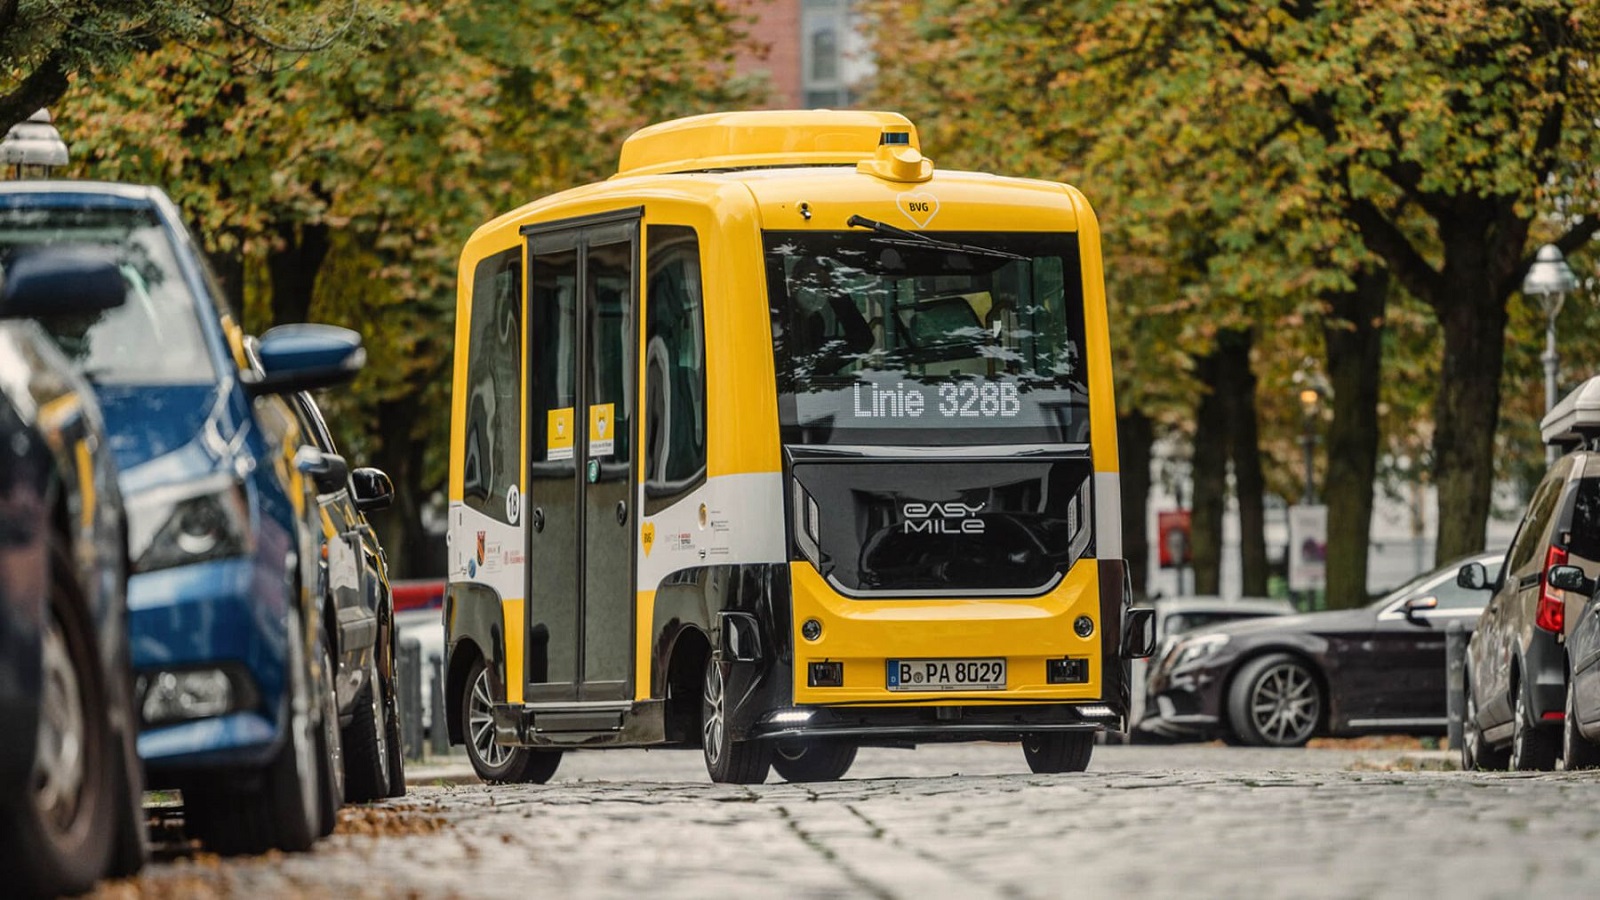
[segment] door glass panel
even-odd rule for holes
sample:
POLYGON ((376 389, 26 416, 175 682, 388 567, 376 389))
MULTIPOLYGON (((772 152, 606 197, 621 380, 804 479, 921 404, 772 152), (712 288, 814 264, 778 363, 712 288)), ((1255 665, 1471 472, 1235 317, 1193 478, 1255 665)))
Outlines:
POLYGON ((705 361, 698 243, 694 229, 681 226, 651 226, 648 230, 649 258, 647 288, 645 439, 644 513, 651 516, 682 498, 704 481, 706 457, 705 361))
POLYGON ((588 354, 586 403, 589 427, 585 457, 586 560, 583 670, 585 682, 625 682, 631 658, 633 533, 635 511, 631 509, 635 381, 633 361, 638 334, 634 322, 635 246, 630 225, 629 241, 588 246, 585 273, 588 354))
POLYGON ((581 434, 577 418, 578 310, 578 254, 575 248, 534 254, 529 278, 530 358, 530 415, 528 420, 530 584, 527 600, 529 629, 526 644, 526 670, 529 683, 574 683, 577 679, 577 574, 579 513, 576 447, 581 434))

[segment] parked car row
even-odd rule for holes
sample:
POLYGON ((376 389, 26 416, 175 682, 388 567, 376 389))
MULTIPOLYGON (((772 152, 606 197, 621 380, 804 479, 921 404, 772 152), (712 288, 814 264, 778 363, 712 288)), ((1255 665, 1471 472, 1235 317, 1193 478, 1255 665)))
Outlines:
POLYGON ((405 790, 394 677, 395 626, 385 557, 365 516, 390 504, 394 488, 381 470, 351 467, 340 454, 309 391, 349 381, 366 360, 358 334, 326 325, 284 325, 250 338, 235 323, 171 201, 154 188, 64 181, 0 182, 0 444, 0 641, 0 717, 29 738, 0 742, 0 846, 0 875, 38 895, 81 890, 103 875, 135 871, 143 857, 141 787, 181 789, 187 828, 209 848, 226 853, 305 849, 333 829, 341 803, 398 795, 405 790))
POLYGON ((1600 436, 1600 378, 1593 378, 1559 402, 1541 422, 1543 441, 1564 451, 1535 489, 1510 547, 1503 573, 1496 573, 1468 564, 1459 571, 1459 584, 1488 598, 1484 613, 1469 644, 1464 683, 1466 698, 1462 759, 1464 768, 1550 770, 1563 761, 1568 769, 1600 767, 1600 619, 1600 599, 1595 598, 1595 578, 1600 575, 1600 456, 1593 441, 1600 436))

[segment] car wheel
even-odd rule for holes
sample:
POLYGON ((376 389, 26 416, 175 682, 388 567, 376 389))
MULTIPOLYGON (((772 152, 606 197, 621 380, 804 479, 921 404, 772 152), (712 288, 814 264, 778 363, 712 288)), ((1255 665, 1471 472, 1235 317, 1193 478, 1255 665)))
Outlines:
POLYGON ((398 699, 394 681, 393 637, 391 631, 391 638, 386 642, 388 662, 386 673, 382 680, 384 695, 386 699, 384 719, 389 757, 389 768, 390 778, 388 796, 392 798, 406 796, 406 787, 404 741, 399 712, 398 699))
POLYGON ((237 785, 246 779, 223 777, 184 786, 185 818, 190 832, 212 851, 226 855, 261 853, 273 848, 294 852, 309 849, 320 834, 325 804, 322 787, 326 776, 319 700, 305 660, 304 639, 298 609, 289 613, 289 709, 285 724, 286 735, 276 759, 268 766, 256 786, 240 789, 237 785))
POLYGON ((1600 768, 1600 747, 1585 738, 1579 729, 1579 721, 1576 714, 1575 689, 1573 682, 1569 679, 1562 733, 1562 756, 1564 769, 1570 771, 1585 769, 1600 768))
POLYGON ((1533 721, 1527 690, 1519 684, 1513 718, 1513 737, 1511 749, 1510 766, 1513 771, 1549 771, 1554 770, 1559 750, 1556 738, 1550 729, 1540 727, 1533 721))
POLYGON ((374 652, 367 665, 366 683, 358 694, 354 706, 354 716, 344 735, 347 758, 346 767, 348 795, 353 802, 366 802, 387 797, 390 793, 391 771, 390 735, 387 726, 388 702, 374 652))
POLYGON ((1465 675, 1465 713, 1461 746, 1463 770, 1504 770, 1508 765, 1509 751, 1502 749, 1498 750, 1489 746, 1478 722, 1478 710, 1470 674, 1465 675))
POLYGON ((1314 674, 1301 660, 1287 654, 1272 654, 1250 661, 1236 676, 1229 693, 1229 724, 1233 732, 1249 745, 1288 747, 1302 746, 1313 736, 1320 720, 1322 709, 1322 692, 1314 674))
POLYGON ((9 888, 24 896, 50 896, 87 891, 111 866, 118 801, 113 775, 120 762, 104 715, 107 692, 97 659, 96 642, 71 578, 58 567, 51 568, 50 608, 42 624, 42 688, 34 765, 23 802, 4 810, 0 825, 0 845, 5 847, 0 873, 9 888))
POLYGON ((781 778, 791 783, 836 781, 846 774, 857 755, 857 745, 852 741, 817 740, 780 742, 774 745, 771 766, 781 778))
POLYGON ((1095 732, 1050 732, 1023 736, 1022 745, 1025 759, 1031 771, 1037 774, 1053 774, 1085 771, 1092 755, 1095 732))
POLYGON ((493 698, 489 674, 483 659, 475 660, 468 673, 461 705, 462 723, 469 759, 479 778, 488 783, 545 783, 553 776, 560 763, 562 752, 505 746, 496 742, 493 715, 493 698))
POLYGON ((319 637, 318 648, 320 671, 318 682, 318 693, 321 707, 318 761, 322 771, 319 786, 321 810, 318 838, 331 834, 337 825, 338 812, 345 802, 347 785, 345 769, 344 748, 339 718, 333 659, 326 633, 319 637))
POLYGON ((707 770, 713 782, 735 784, 759 784, 765 781, 772 763, 772 744, 765 741, 737 741, 733 739, 729 723, 729 709, 725 676, 720 659, 714 654, 707 658, 703 682, 701 731, 703 752, 707 770))

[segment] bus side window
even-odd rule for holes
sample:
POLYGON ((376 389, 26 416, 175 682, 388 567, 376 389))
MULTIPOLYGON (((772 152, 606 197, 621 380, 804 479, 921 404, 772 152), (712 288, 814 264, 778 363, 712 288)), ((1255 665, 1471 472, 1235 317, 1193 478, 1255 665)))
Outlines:
POLYGON ((646 293, 646 437, 644 483, 644 514, 652 515, 676 502, 704 481, 706 465, 705 355, 700 261, 697 235, 691 227, 650 225, 647 232, 648 251, 646 293))
POLYGON ((474 271, 466 385, 467 398, 464 457, 463 501, 467 506, 501 521, 508 521, 506 497, 510 487, 518 484, 520 466, 521 384, 521 306, 522 248, 518 247, 482 259, 474 271))

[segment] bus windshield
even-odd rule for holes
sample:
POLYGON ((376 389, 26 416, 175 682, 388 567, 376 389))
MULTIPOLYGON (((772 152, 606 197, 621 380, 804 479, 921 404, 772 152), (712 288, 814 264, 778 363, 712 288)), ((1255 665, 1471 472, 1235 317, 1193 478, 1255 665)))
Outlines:
POLYGON ((1078 246, 1073 233, 938 232, 925 234, 852 231, 848 232, 766 232, 765 255, 782 429, 786 443, 816 445, 983 445, 1022 443, 1076 444, 1088 442, 1088 399, 1078 246))

